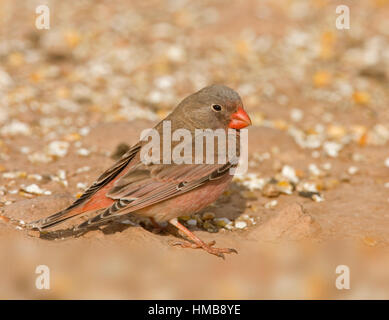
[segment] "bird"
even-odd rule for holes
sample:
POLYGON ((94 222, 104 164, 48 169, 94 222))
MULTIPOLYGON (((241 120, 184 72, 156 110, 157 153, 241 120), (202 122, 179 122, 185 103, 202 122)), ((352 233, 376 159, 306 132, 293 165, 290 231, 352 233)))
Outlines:
MULTIPOLYGON (((155 226, 168 222, 182 232, 185 236, 184 241, 174 243, 184 248, 197 248, 202 249, 211 254, 224 258, 224 254, 237 253, 236 249, 215 247, 215 241, 208 243, 203 241, 178 221, 179 217, 194 214, 214 202, 228 187, 233 177, 230 170, 237 166, 237 162, 229 159, 225 161, 209 163, 205 161, 187 161, 183 163, 153 161, 146 163, 143 155, 149 141, 141 140, 134 145, 115 163, 98 177, 73 204, 61 211, 44 218, 28 223, 26 227, 32 230, 44 231, 72 218, 95 212, 95 216, 72 228, 76 231, 88 229, 130 213, 149 218, 155 226)), ((239 134, 242 129, 252 124, 250 118, 244 109, 242 101, 238 93, 225 85, 215 84, 203 88, 182 100, 170 114, 152 129, 160 135, 160 142, 164 139, 164 124, 169 123, 172 131, 184 129, 194 135, 201 130, 218 130, 227 133, 229 138, 231 132, 236 133, 233 138, 237 142, 235 146, 239 158, 239 134)), ((212 149, 217 157, 220 150, 217 145, 212 149)), ((192 139, 189 143, 190 149, 194 150, 195 144, 192 139)), ((162 150, 161 154, 172 154, 170 150, 162 150)), ((173 147, 178 145, 179 141, 171 141, 173 147)), ((193 160, 195 156, 192 152, 188 160, 193 160)))

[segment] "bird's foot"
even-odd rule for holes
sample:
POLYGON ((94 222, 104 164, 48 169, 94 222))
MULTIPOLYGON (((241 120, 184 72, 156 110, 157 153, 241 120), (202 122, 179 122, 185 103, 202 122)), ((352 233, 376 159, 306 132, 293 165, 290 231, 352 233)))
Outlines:
POLYGON ((199 238, 184 226, 180 223, 179 223, 177 219, 171 219, 169 222, 173 225, 179 230, 187 236, 192 242, 187 241, 183 242, 177 242, 173 245, 179 245, 184 248, 200 248, 211 254, 215 255, 224 259, 224 254, 237 253, 236 249, 224 248, 214 248, 215 240, 207 244, 199 238))
POLYGON ((209 253, 225 259, 225 258, 224 254, 237 253, 238 253, 235 249, 229 248, 216 248, 212 246, 214 246, 216 242, 212 241, 208 243, 202 242, 197 242, 197 243, 184 240, 185 241, 180 241, 172 243, 172 245, 176 246, 180 246, 183 248, 202 249, 209 253))

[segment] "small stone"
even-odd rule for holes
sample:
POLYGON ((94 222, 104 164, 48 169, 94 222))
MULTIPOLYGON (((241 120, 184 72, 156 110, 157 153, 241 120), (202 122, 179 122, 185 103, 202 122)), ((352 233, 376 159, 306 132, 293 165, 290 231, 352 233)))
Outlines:
POLYGON ((80 182, 78 182, 76 186, 78 189, 85 190, 87 188, 87 184, 80 182))
POLYGON ((40 195, 44 193, 44 190, 39 187, 39 186, 35 184, 32 184, 28 186, 23 188, 22 190, 26 192, 31 194, 35 194, 40 195))
POLYGON ((297 183, 299 180, 296 174, 296 173, 295 169, 290 166, 286 165, 284 166, 283 167, 281 173, 286 179, 294 183, 297 183))
POLYGON ((211 220, 208 220, 203 223, 203 228, 207 230, 209 232, 217 232, 217 228, 209 221, 211 220))
POLYGON ((343 126, 335 125, 330 125, 327 129, 327 134, 330 138, 334 139, 338 139, 336 140, 343 138, 346 134, 346 130, 343 126))
POLYGON ((85 136, 89 134, 90 130, 88 127, 84 127, 79 130, 79 134, 82 136, 85 136))
POLYGON ((272 197, 276 197, 280 195, 280 191, 274 183, 268 183, 270 184, 266 184, 262 190, 262 194, 263 196, 271 198, 272 197))
POLYGON ((277 200, 273 200, 268 202, 263 206, 267 209, 272 209, 276 207, 278 203, 278 201, 277 200))
POLYGON ((6 172, 2 174, 2 177, 5 179, 15 179, 17 176, 18 175, 14 172, 6 172))
POLYGON ((202 215, 202 219, 205 220, 211 220, 215 218, 215 214, 212 212, 206 212, 202 215))
POLYGON ((20 150, 21 153, 26 154, 30 153, 30 148, 25 146, 23 147, 21 147, 20 150))
POLYGON ((80 173, 87 172, 91 169, 90 168, 89 166, 83 166, 85 167, 78 168, 76 171, 76 173, 80 173))
POLYGON ((234 226, 238 229, 243 229, 247 227, 247 223, 243 221, 235 221, 234 226))
POLYGON ((64 180, 66 179, 66 171, 62 169, 60 169, 57 174, 59 178, 59 179, 64 180))
POLYGON ((291 119, 296 122, 298 122, 302 120, 303 116, 303 111, 299 109, 292 109, 290 115, 291 119))
POLYGON ((190 219, 186 221, 187 224, 191 226, 196 226, 197 225, 197 221, 194 219, 190 219))
POLYGON ((48 146, 48 154, 52 156, 63 157, 67 154, 69 145, 69 143, 64 141, 52 141, 48 146))
POLYGON ((29 135, 31 134, 31 130, 29 126, 25 123, 21 122, 17 120, 13 120, 10 124, 3 126, 1 130, 1 134, 4 135, 14 136, 19 135, 29 135))
POLYGON ((356 174, 359 170, 358 167, 352 166, 350 167, 349 167, 347 171, 348 173, 348 174, 352 175, 356 174))
POLYGON ((88 149, 84 148, 81 148, 77 150, 77 154, 81 156, 88 156, 90 155, 90 151, 88 149))
POLYGON ((28 174, 27 177, 28 179, 33 180, 41 181, 43 178, 41 175, 37 174, 28 174))
POLYGON ((308 168, 310 173, 312 174, 310 175, 317 176, 321 176, 322 174, 321 170, 315 165, 317 164, 310 164, 308 168))
POLYGON ((35 152, 35 153, 28 155, 28 158, 31 163, 48 163, 52 161, 52 157, 50 157, 45 154, 39 152, 35 152))
POLYGON ((287 181, 279 181, 276 185, 277 189, 282 193, 287 194, 289 195, 293 193, 293 189, 294 189, 293 185, 287 181))
POLYGON ((324 198, 319 194, 315 194, 313 195, 312 196, 312 200, 314 200, 316 202, 323 202, 324 200, 324 198))
POLYGON ((214 220, 217 226, 222 227, 226 227, 226 226, 231 224, 232 223, 228 218, 224 218, 224 217, 222 218, 215 218, 214 220))
POLYGON ((239 217, 242 219, 245 220, 249 220, 252 218, 247 214, 243 214, 239 217))

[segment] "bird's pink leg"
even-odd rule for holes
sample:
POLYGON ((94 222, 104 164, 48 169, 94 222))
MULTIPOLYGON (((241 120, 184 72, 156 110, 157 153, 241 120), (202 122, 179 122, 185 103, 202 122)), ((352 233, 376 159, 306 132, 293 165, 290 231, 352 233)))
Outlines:
POLYGON ((184 242, 177 242, 172 244, 174 245, 178 245, 184 248, 192 248, 194 249, 201 248, 208 252, 208 253, 213 254, 220 257, 224 259, 224 253, 236 253, 238 252, 234 249, 226 248, 215 248, 211 247, 215 244, 215 240, 207 244, 199 238, 184 226, 180 223, 178 221, 176 218, 169 220, 170 223, 184 233, 189 239, 193 241, 193 243, 188 241, 184 242))

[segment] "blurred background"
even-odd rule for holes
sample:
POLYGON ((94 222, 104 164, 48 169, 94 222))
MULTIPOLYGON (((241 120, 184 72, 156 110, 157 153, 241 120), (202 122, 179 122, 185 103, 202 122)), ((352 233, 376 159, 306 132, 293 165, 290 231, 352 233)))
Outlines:
POLYGON ((252 0, 86 1, 0 0, 0 298, 151 299, 329 299, 389 298, 388 246, 389 242, 389 108, 388 78, 389 74, 389 0, 312 0, 252 0), (176 238, 170 234, 153 234, 146 223, 138 224, 130 219, 86 234, 76 239, 27 234, 9 223, 8 218, 30 221, 53 213, 69 204, 131 145, 138 141, 140 132, 164 118, 185 96, 212 83, 222 83, 238 91, 253 122, 249 132, 249 172, 236 180, 217 203, 198 214, 180 219, 205 241, 216 240, 217 246, 236 248, 240 253, 222 260, 198 250, 181 249, 168 245, 176 238), (38 290, 35 285, 38 265, 47 265, 50 270, 50 290, 38 290), (344 264, 350 269, 350 289, 338 290, 336 267, 344 264), (341 5, 349 7, 350 29, 338 29, 336 8, 341 5), (49 29, 37 29, 38 5, 46 5, 50 11, 49 29))

